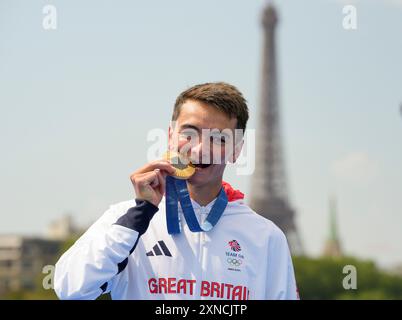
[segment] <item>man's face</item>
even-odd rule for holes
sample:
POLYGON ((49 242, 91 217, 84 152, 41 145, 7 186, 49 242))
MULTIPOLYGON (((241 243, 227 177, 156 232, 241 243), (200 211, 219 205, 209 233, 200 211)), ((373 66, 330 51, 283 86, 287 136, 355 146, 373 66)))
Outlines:
POLYGON ((230 158, 234 161, 236 157, 234 154, 235 130, 237 123, 237 119, 229 117, 224 113, 211 106, 195 100, 187 100, 181 107, 179 116, 173 128, 169 127, 169 149, 178 151, 183 154, 187 155, 192 163, 196 165, 196 172, 188 181, 190 184, 199 186, 219 181, 223 175, 226 163, 226 159, 230 158))

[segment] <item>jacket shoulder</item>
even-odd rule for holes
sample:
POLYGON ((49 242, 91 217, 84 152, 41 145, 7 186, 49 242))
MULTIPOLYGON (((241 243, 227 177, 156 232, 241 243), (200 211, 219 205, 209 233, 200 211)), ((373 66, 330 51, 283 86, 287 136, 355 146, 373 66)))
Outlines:
POLYGON ((86 238, 91 236, 95 236, 97 234, 101 234, 107 230, 123 215, 132 207, 136 205, 135 199, 120 202, 109 206, 109 208, 92 224, 84 234, 78 241, 81 241, 86 238))
POLYGON ((251 224, 254 228, 254 230, 258 230, 262 231, 267 234, 269 234, 271 238, 286 239, 285 235, 281 229, 272 221, 250 208, 244 201, 236 201, 231 203, 229 207, 230 212, 229 214, 233 215, 237 215, 243 219, 249 225, 251 224))

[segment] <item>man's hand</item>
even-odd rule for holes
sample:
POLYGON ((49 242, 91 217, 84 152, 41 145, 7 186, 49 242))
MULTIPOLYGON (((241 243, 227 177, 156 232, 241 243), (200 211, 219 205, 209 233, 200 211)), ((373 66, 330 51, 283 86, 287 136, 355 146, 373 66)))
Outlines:
POLYGON ((175 172, 175 168, 166 160, 158 160, 147 164, 143 167, 133 173, 130 178, 135 190, 137 199, 147 200, 156 206, 158 206, 161 201, 165 191, 166 176, 175 172))

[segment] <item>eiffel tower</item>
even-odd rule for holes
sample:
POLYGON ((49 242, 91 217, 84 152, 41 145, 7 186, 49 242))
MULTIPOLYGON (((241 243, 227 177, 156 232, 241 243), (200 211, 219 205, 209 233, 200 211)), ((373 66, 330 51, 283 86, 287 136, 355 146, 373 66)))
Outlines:
POLYGON ((280 128, 280 116, 278 100, 278 95, 277 70, 275 50, 275 30, 278 20, 276 11, 272 4, 267 4, 263 12, 262 22, 264 34, 260 106, 259 115, 259 122, 256 134, 256 166, 255 171, 252 177, 250 206, 255 211, 273 222, 286 234, 291 252, 295 255, 302 255, 302 247, 294 219, 295 213, 289 202, 287 191, 287 182, 282 147, 282 142, 280 128))

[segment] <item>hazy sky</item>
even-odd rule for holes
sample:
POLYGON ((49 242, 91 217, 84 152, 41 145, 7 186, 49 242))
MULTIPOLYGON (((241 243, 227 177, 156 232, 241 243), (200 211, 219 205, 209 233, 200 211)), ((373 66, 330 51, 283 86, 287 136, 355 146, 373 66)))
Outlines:
MULTIPOLYGON (((1 156, 0 179, 0 233, 42 234, 49 222, 70 211, 78 223, 85 225, 96 219, 112 204, 132 197, 132 187, 128 178, 130 173, 145 163, 148 148, 147 133, 154 128, 167 128, 175 97, 190 85, 211 81, 226 81, 238 86, 248 100, 251 116, 248 128, 255 128, 258 111, 262 34, 260 18, 263 1, 226 0, 180 1, 66 1, 0 0, 0 138, 1 156), (57 30, 45 30, 42 25, 44 5, 53 4, 57 10, 57 30)), ((398 110, 402 99, 402 1, 276 0, 280 18, 278 29, 278 50, 280 101, 290 198, 297 213, 297 221, 306 251, 314 256, 320 253, 328 233, 328 196, 335 194, 338 200, 338 225, 344 251, 389 266, 402 262, 402 118, 398 110), (353 3, 357 10, 357 30, 346 30, 342 27, 343 5, 353 3)), ((224 179, 248 195, 251 179, 236 176, 234 168, 230 168, 224 179)))

